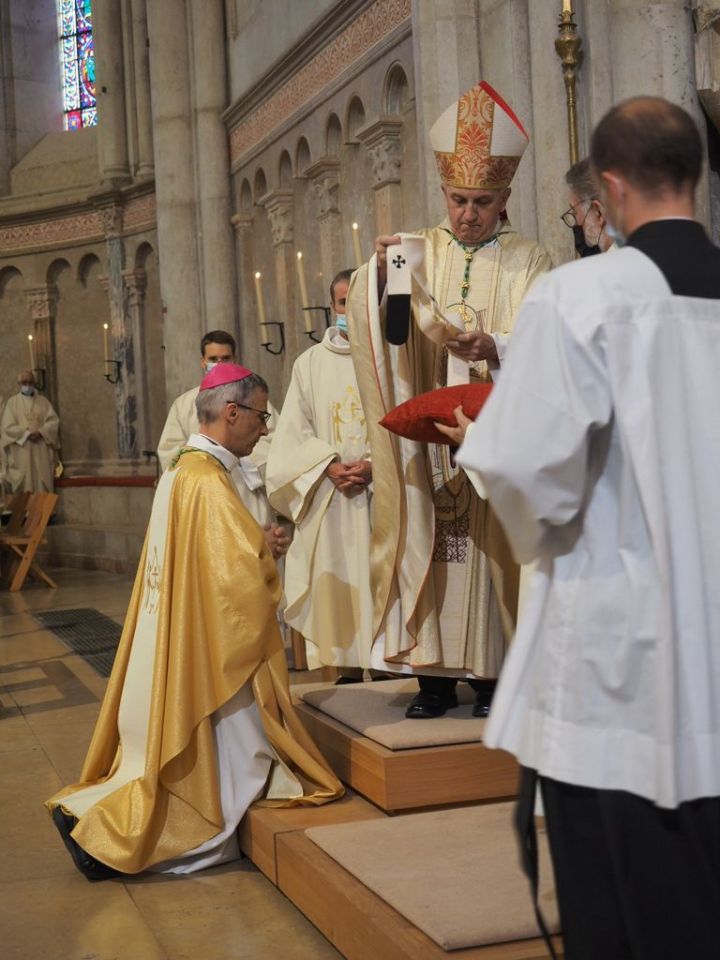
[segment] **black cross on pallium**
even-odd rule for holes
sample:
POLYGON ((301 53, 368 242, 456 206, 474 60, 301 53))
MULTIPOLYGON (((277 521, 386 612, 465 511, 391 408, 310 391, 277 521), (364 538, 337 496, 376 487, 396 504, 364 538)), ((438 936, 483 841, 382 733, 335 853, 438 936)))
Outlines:
POLYGON ((394 266, 399 269, 404 265, 405 265, 406 261, 401 255, 397 255, 392 261, 394 266))

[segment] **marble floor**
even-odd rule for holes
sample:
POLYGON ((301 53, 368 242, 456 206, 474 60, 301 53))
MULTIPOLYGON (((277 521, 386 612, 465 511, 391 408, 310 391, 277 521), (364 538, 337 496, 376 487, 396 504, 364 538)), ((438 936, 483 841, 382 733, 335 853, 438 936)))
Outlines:
POLYGON ((110 881, 91 885, 75 869, 42 803, 63 785, 77 780, 99 707, 106 681, 33 618, 33 611, 92 607, 121 623, 132 585, 125 577, 98 572, 52 571, 59 584, 56 591, 29 583, 21 593, 0 592, 0 955, 5 960, 329 960, 341 955, 249 861, 243 860, 187 878, 141 877, 130 882, 110 881))

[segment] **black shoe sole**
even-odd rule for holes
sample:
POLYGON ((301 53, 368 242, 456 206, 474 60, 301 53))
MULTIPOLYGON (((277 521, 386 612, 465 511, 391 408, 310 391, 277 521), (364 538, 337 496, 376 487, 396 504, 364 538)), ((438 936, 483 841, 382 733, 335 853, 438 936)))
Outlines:
POLYGON ((75 818, 63 812, 58 805, 52 812, 52 819, 76 867, 86 878, 90 882, 97 882, 123 876, 120 872, 98 861, 81 848, 71 836, 71 832, 77 822, 75 818))

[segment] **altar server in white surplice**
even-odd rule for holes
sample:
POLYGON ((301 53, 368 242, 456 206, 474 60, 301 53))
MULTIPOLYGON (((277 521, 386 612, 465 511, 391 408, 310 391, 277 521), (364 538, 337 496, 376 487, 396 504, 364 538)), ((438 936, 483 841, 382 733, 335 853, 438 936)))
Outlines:
POLYGON ((284 621, 305 637, 308 663, 311 669, 324 665, 349 668, 369 667, 372 635, 372 605, 369 575, 370 501, 372 473, 365 421, 346 332, 345 302, 351 271, 343 271, 334 280, 330 291, 336 323, 327 329, 322 342, 303 353, 296 362, 269 456, 266 481, 271 504, 296 524, 295 535, 286 558, 284 621))
POLYGON ((513 753, 523 765, 527 800, 539 774, 559 900, 566 956, 586 960, 715 960, 720 954, 720 466, 720 252, 693 216, 693 195, 701 173, 704 146, 693 120, 682 109, 659 98, 639 97, 612 108, 593 134, 591 159, 609 221, 623 246, 611 254, 565 265, 537 282, 525 300, 499 383, 458 454, 458 463, 477 471, 519 562, 536 562, 516 637, 501 677, 483 742, 513 753))
POLYGON ((49 401, 38 393, 33 371, 27 370, 19 375, 20 392, 7 401, 0 420, 0 444, 6 464, 6 473, 12 493, 20 491, 43 492, 52 492, 58 442, 59 422, 57 414, 49 401))

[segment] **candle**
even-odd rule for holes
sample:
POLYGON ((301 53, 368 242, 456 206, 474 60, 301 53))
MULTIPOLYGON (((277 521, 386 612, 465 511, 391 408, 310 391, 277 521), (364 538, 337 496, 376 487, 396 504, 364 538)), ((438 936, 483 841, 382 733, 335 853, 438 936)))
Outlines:
POLYGON ((573 14, 572 0, 562 0, 562 13, 568 13, 573 14))
MULTIPOLYGON (((309 299, 307 291, 302 254, 299 250, 297 253, 297 271, 299 284, 301 304, 304 310, 309 306, 309 299)), ((312 332, 312 319, 310 311, 305 311, 304 318, 306 332, 312 332)))
POLYGON ((261 329, 262 343, 270 342, 266 325, 266 316, 262 288, 260 283, 262 275, 258 270, 254 275, 256 297, 257 303, 258 319, 261 329))
POLYGON ((28 338, 29 349, 30 363, 30 368, 33 372, 36 368, 35 359, 33 344, 33 335, 29 333, 28 338))
POLYGON ((359 233, 359 226, 357 222, 353 222, 352 226, 353 246, 357 265, 360 266, 363 262, 359 233))
POLYGON ((108 338, 108 334, 109 326, 106 322, 103 325, 103 331, 104 359, 106 362, 110 360, 108 338))

